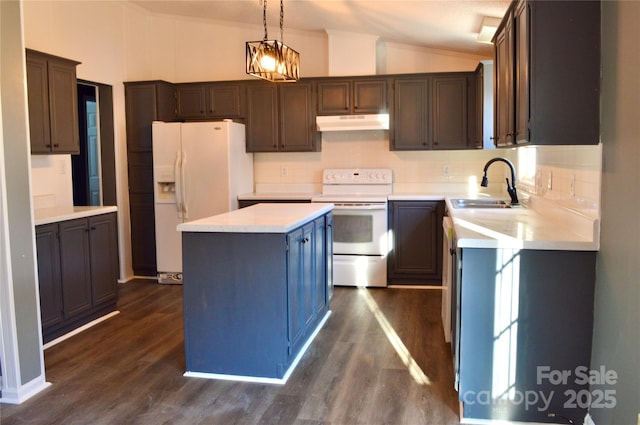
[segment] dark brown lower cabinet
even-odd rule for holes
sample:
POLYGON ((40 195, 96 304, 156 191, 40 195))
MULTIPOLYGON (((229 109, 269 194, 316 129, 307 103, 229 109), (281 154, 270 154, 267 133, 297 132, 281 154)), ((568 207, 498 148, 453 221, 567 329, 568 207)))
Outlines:
POLYGON ((45 343, 116 309, 118 266, 116 216, 114 212, 83 218, 68 220, 36 227, 36 239, 43 339, 45 343))
POLYGON ((443 232, 441 224, 444 212, 444 203, 440 201, 390 201, 389 206, 389 228, 392 235, 392 242, 387 264, 388 284, 419 284, 440 285, 442 272, 442 240, 443 232))

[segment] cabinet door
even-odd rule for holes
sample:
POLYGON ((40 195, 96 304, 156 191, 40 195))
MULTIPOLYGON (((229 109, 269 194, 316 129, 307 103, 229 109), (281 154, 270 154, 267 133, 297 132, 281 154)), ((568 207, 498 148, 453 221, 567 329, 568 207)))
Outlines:
POLYGON ((315 295, 315 255, 315 239, 314 228, 315 224, 312 222, 304 226, 302 230, 301 249, 302 260, 301 275, 301 316, 304 330, 306 330, 315 317, 314 301, 315 295))
POLYGON ((207 90, 208 108, 207 113, 210 117, 217 118, 239 118, 244 117, 244 86, 239 84, 216 84, 208 85, 207 90))
POLYGON ((59 223, 60 249, 60 256, 63 302, 65 320, 87 311, 92 308, 89 232, 88 219, 76 219, 59 223))
POLYGON ((386 80, 355 80, 353 83, 353 113, 360 114, 376 114, 387 110, 387 84, 386 80))
POLYGON ((76 67, 75 63, 54 59, 48 59, 49 105, 52 153, 62 153, 77 154, 80 150, 79 145, 78 112, 76 72, 76 67))
POLYGON ((475 74, 472 78, 469 86, 470 90, 468 100, 469 111, 468 115, 469 129, 469 135, 470 143, 469 148, 473 148, 482 149, 484 146, 484 112, 483 108, 484 100, 484 68, 482 63, 480 63, 477 68, 475 74))
POLYGON ((247 152, 273 152, 278 151, 278 106, 277 85, 273 84, 257 83, 247 85, 247 101, 246 136, 247 152))
POLYGON ((523 0, 518 3, 514 13, 515 57, 515 109, 514 113, 515 119, 515 141, 528 141, 529 139, 529 94, 529 54, 528 19, 530 14, 529 10, 530 6, 523 0))
POLYGON ((328 307, 334 291, 333 272, 333 214, 331 212, 325 216, 325 253, 326 275, 326 303, 328 307))
POLYGON ((467 91, 468 81, 466 76, 457 76, 455 77, 437 77, 432 79, 432 89, 431 93, 432 105, 431 111, 432 111, 431 127, 432 131, 432 145, 433 149, 462 149, 467 148, 468 144, 467 99, 467 91))
POLYGON ((125 83, 127 152, 152 152, 152 134, 151 125, 154 120, 170 121, 175 119, 175 92, 172 84, 162 81, 140 82, 133 82, 125 83))
POLYGON ((287 295, 288 307, 287 311, 288 327, 288 353, 290 354, 295 352, 302 339, 304 328, 301 308, 302 298, 302 258, 302 229, 298 229, 287 234, 287 244, 288 248, 287 259, 287 295))
POLYGON ((93 307, 102 303, 115 300, 117 296, 117 270, 118 266, 116 234, 117 236, 115 213, 94 216, 89 218, 90 238, 90 246, 92 297, 93 307))
POLYGON ((40 296, 41 318, 42 326, 45 334, 47 328, 61 323, 63 319, 62 294, 60 268, 60 257, 58 235, 58 224, 49 224, 36 227, 36 242, 38 274, 40 296))
POLYGON ((318 101, 318 106, 317 111, 318 115, 332 115, 347 114, 351 112, 351 86, 350 82, 345 80, 346 81, 322 81, 317 83, 318 101))
POLYGON ((49 102, 47 70, 47 62, 44 58, 27 53, 26 62, 26 66, 28 98, 29 122, 31 145, 31 154, 47 154, 51 152, 50 130, 49 117, 49 102))
POLYGON ((316 146, 315 139, 316 135, 314 118, 311 107, 312 105, 312 87, 310 83, 299 83, 280 86, 279 91, 280 143, 280 150, 293 152, 312 151, 316 151, 316 146))
POLYGON ((206 88, 204 84, 178 84, 176 87, 176 109, 178 118, 187 119, 204 119, 207 117, 206 88))
POLYGON ((441 284, 442 242, 442 226, 443 206, 441 201, 398 201, 390 203, 389 216, 390 228, 394 236, 394 245, 388 261, 388 278, 390 282, 399 284, 419 280, 428 280, 435 284, 441 284))
POLYGON ((495 94, 494 98, 495 102, 494 108, 495 112, 494 121, 494 140, 497 146, 501 147, 510 145, 514 143, 514 104, 513 73, 513 28, 511 15, 508 15, 504 25, 499 31, 496 37, 495 46, 495 94))
POLYGON ((392 121, 393 127, 391 133, 391 150, 424 150, 430 148, 428 137, 429 103, 428 104, 429 83, 429 79, 397 79, 394 84, 394 107, 392 121))
POLYGON ((327 304, 327 286, 326 282, 327 273, 326 240, 326 229, 325 216, 314 220, 313 248, 314 250, 314 265, 315 275, 313 281, 313 312, 315 317, 320 314, 327 304))

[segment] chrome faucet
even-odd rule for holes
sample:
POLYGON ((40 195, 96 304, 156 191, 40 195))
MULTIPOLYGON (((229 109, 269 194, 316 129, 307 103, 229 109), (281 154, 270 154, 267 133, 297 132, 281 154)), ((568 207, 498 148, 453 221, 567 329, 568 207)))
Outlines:
POLYGON ((516 189, 516 181, 515 170, 514 166, 510 160, 501 157, 497 157, 490 160, 486 163, 484 168, 484 172, 481 184, 482 187, 487 187, 488 185, 487 170, 491 164, 497 161, 501 161, 505 163, 510 167, 511 173, 511 184, 508 177, 505 179, 507 184, 507 191, 511 199, 511 205, 518 205, 519 203, 517 196, 516 189))

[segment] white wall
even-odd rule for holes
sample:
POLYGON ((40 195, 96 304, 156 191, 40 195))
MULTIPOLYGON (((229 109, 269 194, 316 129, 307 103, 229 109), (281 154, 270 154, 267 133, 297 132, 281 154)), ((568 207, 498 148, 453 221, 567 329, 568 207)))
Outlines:
MULTIPOLYGON (((117 191, 121 277, 131 276, 130 234, 129 229, 124 106, 124 88, 122 83, 127 79, 128 59, 136 58, 139 50, 127 56, 125 37, 125 17, 133 19, 139 15, 136 8, 125 6, 118 2, 100 1, 91 2, 45 1, 25 1, 23 5, 25 47, 76 60, 82 63, 77 68, 77 78, 113 85, 117 191)), ((70 155, 50 156, 32 156, 32 194, 35 206, 68 205, 72 203, 70 155)), ((136 70, 137 60, 131 65, 136 70)), ((149 39, 144 33, 142 39, 149 39)))

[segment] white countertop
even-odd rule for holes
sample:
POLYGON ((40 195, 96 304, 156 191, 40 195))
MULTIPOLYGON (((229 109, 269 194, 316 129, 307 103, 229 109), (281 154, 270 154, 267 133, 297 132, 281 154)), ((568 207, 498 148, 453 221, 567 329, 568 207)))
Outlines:
POLYGON ((595 251, 599 250, 599 223, 597 219, 574 211, 546 204, 542 201, 531 198, 526 206, 517 207, 509 209, 462 209, 453 207, 451 200, 458 196, 447 196, 446 201, 449 214, 452 219, 458 247, 467 248, 504 248, 521 249, 595 251))
POLYGON ((188 232, 205 232, 256 233, 286 233, 320 216, 329 212, 333 209, 333 204, 305 203, 273 203, 271 204, 260 204, 197 220, 184 223, 177 226, 177 231, 188 232))
POLYGON ((80 218, 107 213, 116 212, 118 208, 115 206, 69 206, 65 207, 53 207, 37 209, 34 210, 34 225, 40 225, 80 218))

